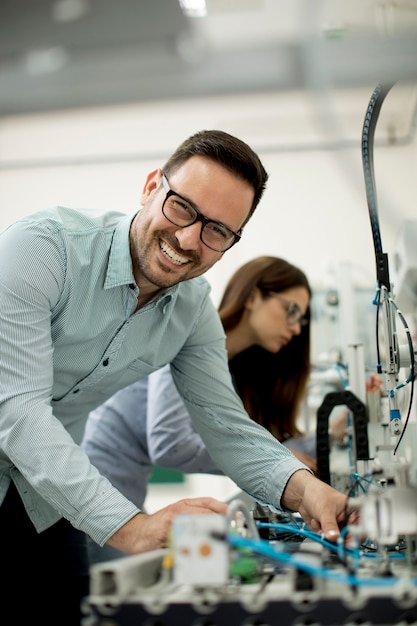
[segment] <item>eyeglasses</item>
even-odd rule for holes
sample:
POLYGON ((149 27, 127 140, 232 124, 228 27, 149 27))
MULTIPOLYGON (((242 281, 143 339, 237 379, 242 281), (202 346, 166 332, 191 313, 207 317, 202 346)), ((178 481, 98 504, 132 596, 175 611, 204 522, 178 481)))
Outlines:
POLYGON ((301 327, 308 325, 309 321, 307 317, 301 313, 300 307, 296 302, 290 301, 285 298, 279 294, 275 292, 270 292, 271 297, 274 297, 283 303, 285 310, 288 324, 293 325, 300 324, 301 327))
POLYGON ((202 222, 202 227, 200 233, 200 239, 206 246, 215 251, 220 252, 224 252, 229 249, 241 239, 241 235, 235 232, 220 222, 211 220, 204 216, 190 201, 185 199, 171 189, 165 175, 162 176, 162 183, 166 193, 162 208, 163 215, 173 224, 184 229, 198 221, 202 222))

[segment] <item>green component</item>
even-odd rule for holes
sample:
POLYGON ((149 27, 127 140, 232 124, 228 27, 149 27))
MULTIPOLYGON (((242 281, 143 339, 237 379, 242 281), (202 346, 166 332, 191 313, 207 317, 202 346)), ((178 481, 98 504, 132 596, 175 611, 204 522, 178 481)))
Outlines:
POLYGON ((256 582, 259 578, 259 568, 258 561, 253 557, 239 557, 230 563, 230 574, 232 578, 236 578, 243 582, 251 583, 256 582))

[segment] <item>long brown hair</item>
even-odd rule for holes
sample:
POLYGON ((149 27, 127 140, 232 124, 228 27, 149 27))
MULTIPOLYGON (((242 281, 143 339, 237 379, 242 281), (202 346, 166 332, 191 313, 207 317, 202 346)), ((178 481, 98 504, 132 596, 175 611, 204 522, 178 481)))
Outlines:
MULTIPOLYGON (((310 369, 310 306, 306 312, 307 324, 301 327, 301 333, 293 337, 291 341, 277 353, 271 353, 258 346, 252 346, 237 355, 228 363, 236 389, 252 419, 265 427, 278 439, 282 441, 301 433, 296 425, 297 415, 305 395, 310 369)), ((226 332, 237 325, 245 309, 245 303, 254 287, 258 287, 266 299, 271 292, 278 293, 291 288, 301 286, 306 288, 311 299, 311 289, 306 275, 298 268, 283 259, 271 256, 260 256, 248 262, 239 268, 228 282, 219 307, 219 314, 226 332)))

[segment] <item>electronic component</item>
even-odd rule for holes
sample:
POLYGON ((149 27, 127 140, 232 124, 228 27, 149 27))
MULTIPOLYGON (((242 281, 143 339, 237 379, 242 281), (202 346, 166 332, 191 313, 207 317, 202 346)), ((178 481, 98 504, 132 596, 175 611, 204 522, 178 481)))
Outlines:
POLYGON ((213 514, 205 515, 180 515, 174 518, 171 538, 173 565, 173 579, 175 583, 200 586, 226 583, 229 579, 229 554, 228 547, 224 539, 227 529, 227 523, 224 516, 213 514))

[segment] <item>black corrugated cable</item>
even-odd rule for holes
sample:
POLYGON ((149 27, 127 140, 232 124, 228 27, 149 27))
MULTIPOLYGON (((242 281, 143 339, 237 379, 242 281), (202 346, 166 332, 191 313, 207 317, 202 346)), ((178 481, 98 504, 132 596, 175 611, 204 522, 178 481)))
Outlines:
POLYGON ((373 155, 374 135, 377 122, 383 101, 395 82, 387 85, 378 84, 371 97, 366 113, 363 126, 362 139, 362 158, 366 192, 374 244, 377 274, 378 283, 385 285, 389 292, 390 287, 387 255, 383 253, 379 226, 374 174, 373 155))
MULTIPOLYGON (((368 207, 374 244, 378 290, 377 307, 377 338, 378 370, 381 374, 382 368, 379 357, 378 320, 378 312, 381 301, 381 289, 387 292, 385 296, 393 308, 394 312, 398 314, 407 331, 408 327, 403 317, 395 305, 390 295, 391 289, 389 276, 388 255, 383 252, 379 226, 374 172, 373 155, 374 137, 376 125, 383 102, 396 81, 386 85, 378 84, 371 97, 364 120, 362 136, 362 158, 368 207)), ((405 424, 394 451, 396 453, 404 434, 409 418, 414 389, 415 368, 414 363, 414 351, 410 334, 408 333, 408 338, 411 362, 410 375, 406 382, 411 382, 411 399, 405 424)))

